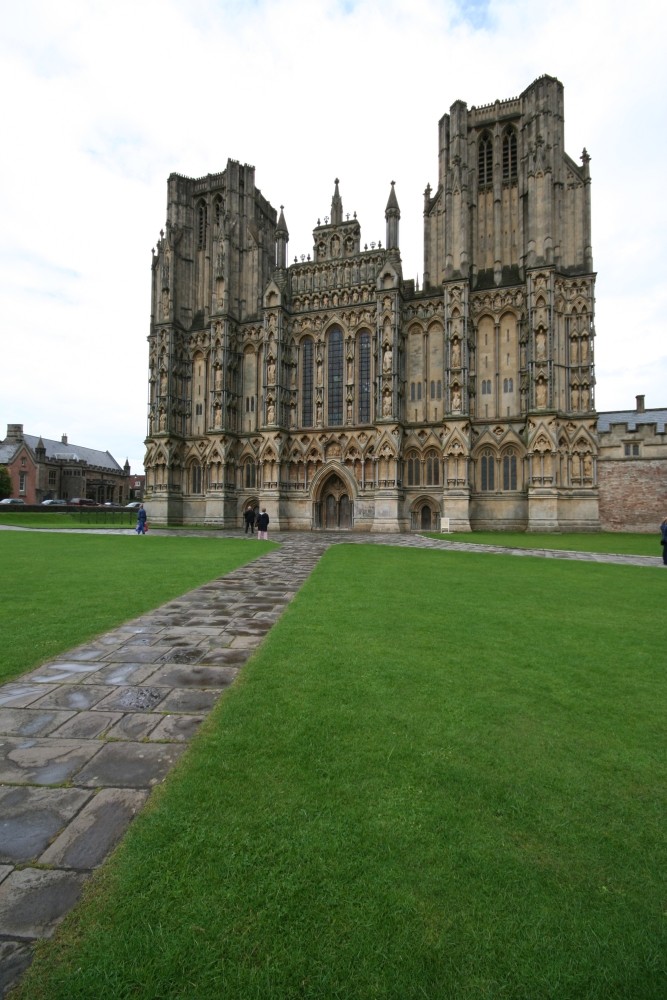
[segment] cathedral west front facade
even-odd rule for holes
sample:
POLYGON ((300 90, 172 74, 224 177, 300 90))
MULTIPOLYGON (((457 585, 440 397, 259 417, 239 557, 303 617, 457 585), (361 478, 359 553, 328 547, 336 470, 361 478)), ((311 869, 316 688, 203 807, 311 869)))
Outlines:
POLYGON ((424 191, 424 274, 421 288, 403 277, 399 241, 400 209, 393 183, 387 192, 385 245, 364 245, 359 220, 346 214, 336 180, 329 214, 314 227, 312 255, 288 265, 288 231, 283 209, 277 212, 256 187, 254 168, 229 159, 224 171, 197 179, 170 175, 166 226, 153 253, 148 432, 146 443, 146 497, 153 523, 240 525, 247 504, 266 506, 274 529, 402 531, 437 529, 597 530, 598 526, 598 444, 594 398, 594 299, 589 158, 585 150, 577 163, 564 150, 563 86, 544 75, 515 98, 473 108, 458 100, 439 122, 438 183, 424 191))

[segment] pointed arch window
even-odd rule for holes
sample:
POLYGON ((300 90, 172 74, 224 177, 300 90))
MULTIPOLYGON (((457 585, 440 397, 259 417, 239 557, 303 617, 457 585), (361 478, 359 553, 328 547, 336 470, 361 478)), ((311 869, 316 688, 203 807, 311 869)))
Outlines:
POLYGON ((421 465, 419 456, 417 452, 410 452, 407 456, 407 476, 408 486, 416 486, 420 485, 421 479, 421 465))
POLYGON ((502 151, 503 161, 503 180, 514 180, 517 176, 517 137, 514 129, 508 127, 503 137, 502 151))
POLYGON ((256 484, 256 466, 254 460, 251 458, 247 458, 244 463, 244 482, 245 488, 255 488, 256 484))
POLYGON ((517 456, 515 450, 510 450, 503 455, 503 491, 513 491, 517 489, 517 456))
POLYGON ((341 328, 335 327, 331 331, 328 338, 328 369, 327 374, 328 396, 328 425, 340 425, 343 421, 343 341, 341 328))
POLYGON ((196 463, 191 466, 190 473, 190 492, 193 494, 198 494, 202 493, 202 466, 196 463))
POLYGON ((480 485, 481 491, 493 491, 495 488, 495 457, 492 449, 485 449, 482 453, 480 460, 480 469, 481 477, 480 485))
POLYGON ((313 342, 311 338, 306 338, 302 343, 302 362, 301 379, 302 401, 302 425, 305 427, 313 427, 313 365, 314 353, 313 342))
POLYGON ((358 423, 370 423, 371 377, 371 342, 370 333, 364 331, 358 337, 358 373, 359 377, 358 394, 358 423))
POLYGON ((480 136, 478 148, 478 171, 479 185, 483 186, 492 184, 493 178, 493 147, 491 134, 486 131, 480 136))
POLYGON ((440 469, 440 460, 436 451, 431 451, 426 454, 425 473, 425 485, 439 485, 440 479, 439 473, 440 469))
POLYGON ((197 206, 197 248, 202 250, 205 246, 206 240, 207 221, 207 204, 202 200, 200 200, 197 206))

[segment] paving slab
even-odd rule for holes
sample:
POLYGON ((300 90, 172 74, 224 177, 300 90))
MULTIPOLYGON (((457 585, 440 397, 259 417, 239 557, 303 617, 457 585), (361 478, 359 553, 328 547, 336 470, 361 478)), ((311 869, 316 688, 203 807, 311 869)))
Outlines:
POLYGON ((39 857, 40 864, 63 868, 69 868, 86 871, 98 867, 121 839, 131 821, 144 804, 149 794, 146 789, 104 788, 97 794, 88 798, 86 805, 64 829, 60 835, 39 857))
POLYGON ((0 926, 4 935, 24 939, 38 939, 52 936, 56 926, 79 899, 87 874, 72 871, 26 868, 14 870, 0 885, 0 926))
POLYGON ((84 787, 121 787, 150 788, 162 781, 184 751, 185 745, 173 743, 162 743, 158 744, 113 742, 101 745, 93 760, 81 768, 76 775, 77 784, 84 787))
POLYGON ((58 785, 70 780, 85 764, 101 750, 102 743, 86 740, 61 740, 50 738, 19 739, 9 737, 0 739, 0 782, 8 784, 58 785))
POLYGON ((64 711, 41 709, 0 708, 0 735, 11 736, 45 736, 56 730, 65 722, 78 714, 73 711, 64 711))
POLYGON ((0 861, 17 864, 36 860, 46 849, 52 840, 78 813, 93 793, 79 788, 44 788, 24 786, 0 788, 0 861))

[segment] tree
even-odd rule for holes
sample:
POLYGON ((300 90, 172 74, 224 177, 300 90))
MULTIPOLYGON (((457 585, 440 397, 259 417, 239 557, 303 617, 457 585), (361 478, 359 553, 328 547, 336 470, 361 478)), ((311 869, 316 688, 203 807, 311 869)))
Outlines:
POLYGON ((6 466, 0 465, 0 499, 11 496, 12 486, 10 475, 6 466))

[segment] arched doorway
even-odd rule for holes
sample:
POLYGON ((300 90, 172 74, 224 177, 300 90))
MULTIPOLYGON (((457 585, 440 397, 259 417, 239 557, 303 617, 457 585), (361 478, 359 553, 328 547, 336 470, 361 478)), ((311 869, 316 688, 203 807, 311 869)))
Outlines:
POLYGON ((314 505, 314 527, 325 530, 348 530, 352 529, 353 513, 353 508, 348 487, 337 473, 333 473, 325 480, 319 491, 319 498, 314 505))

